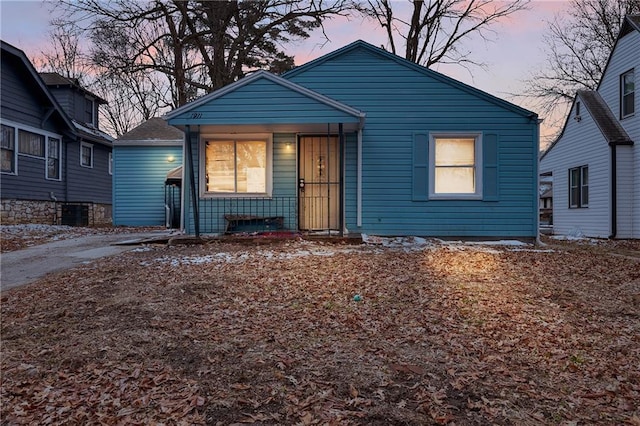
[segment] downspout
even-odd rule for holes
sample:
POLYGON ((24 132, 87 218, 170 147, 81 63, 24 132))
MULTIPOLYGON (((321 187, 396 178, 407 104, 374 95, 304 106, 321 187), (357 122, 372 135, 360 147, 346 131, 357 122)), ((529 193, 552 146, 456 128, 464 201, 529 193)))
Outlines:
POLYGON ((535 240, 537 245, 541 245, 542 243, 540 236, 540 209, 539 204, 540 200, 539 191, 540 186, 539 163, 539 153, 540 145, 539 141, 540 137, 539 131, 539 127, 543 120, 538 118, 535 114, 530 117, 535 124, 533 127, 533 135, 536 142, 533 168, 535 175, 534 183, 535 182, 534 194, 535 198, 534 206, 535 228, 535 240))
POLYGON ((194 164, 192 150, 192 141, 190 127, 188 124, 185 128, 187 137, 187 142, 186 146, 187 150, 187 157, 189 173, 189 184, 192 203, 194 221, 195 235, 198 239, 200 235, 199 228, 199 221, 198 202, 195 185, 195 177, 194 164))
POLYGON ((611 239, 615 239, 617 234, 617 151, 615 143, 610 143, 611 151, 611 175, 610 179, 612 188, 611 189, 611 235, 608 237, 611 239))
POLYGON ((356 211, 357 209, 356 225, 359 229, 362 225, 362 134, 363 130, 361 125, 357 131, 357 173, 356 196, 356 211))

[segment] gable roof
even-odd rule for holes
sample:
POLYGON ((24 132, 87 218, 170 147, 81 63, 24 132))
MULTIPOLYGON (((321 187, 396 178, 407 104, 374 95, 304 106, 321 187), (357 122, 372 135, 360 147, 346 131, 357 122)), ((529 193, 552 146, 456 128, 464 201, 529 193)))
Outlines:
POLYGON ((537 119, 537 114, 533 112, 483 91, 435 71, 410 61, 397 55, 375 46, 362 40, 358 40, 295 68, 283 74, 282 77, 286 79, 290 78, 326 62, 356 50, 361 49, 386 58, 391 60, 401 65, 417 71, 445 84, 453 86, 458 88, 477 97, 484 99, 496 105, 527 117, 537 119))
POLYGON ((365 113, 314 91, 263 70, 260 70, 252 74, 206 95, 190 103, 184 105, 168 113, 164 117, 165 120, 170 120, 195 109, 201 106, 250 84, 260 79, 265 79, 284 88, 298 93, 319 103, 356 118, 362 123, 365 117, 365 113))
POLYGON ((81 86, 78 79, 73 79, 65 77, 58 73, 54 72, 42 72, 44 73, 39 73, 43 80, 46 85, 49 86, 67 87, 79 90, 81 92, 95 98, 98 103, 103 104, 107 104, 108 102, 81 86))
POLYGON ((597 91, 602 83, 603 77, 606 73, 608 69, 615 50, 620 39, 627 34, 633 31, 640 31, 640 14, 626 15, 624 21, 613 48, 609 55, 608 59, 597 87, 596 91, 582 90, 578 90, 561 131, 557 137, 549 146, 540 157, 540 161, 547 155, 563 136, 576 102, 579 95, 585 104, 605 138, 609 144, 633 144, 632 140, 620 124, 597 91))
POLYGON ((634 31, 640 32, 640 14, 634 14, 632 15, 626 15, 616 40, 607 60, 607 62, 603 70, 602 75, 598 84, 596 90, 598 90, 603 80, 602 76, 603 76, 607 73, 613 53, 616 49, 617 45, 621 38, 634 31))
POLYGON ((154 117, 142 123, 133 129, 119 137, 116 141, 121 142, 150 141, 178 141, 182 142, 184 138, 184 133, 175 127, 168 125, 166 121, 159 117, 154 117))
POLYGON ((571 117, 571 113, 574 109, 575 103, 580 99, 589 112, 601 133, 609 145, 634 145, 633 141, 624 129, 599 93, 600 92, 589 90, 578 90, 568 114, 560 134, 544 152, 540 157, 541 161, 562 138, 571 117))
POLYGON ((35 85, 51 106, 56 114, 57 113, 63 122, 72 133, 76 134, 76 128, 71 120, 64 111, 55 98, 51 93, 41 77, 35 69, 33 65, 24 52, 14 46, 9 44, 4 41, 0 40, 0 44, 2 52, 2 56, 9 54, 15 56, 21 63, 27 72, 25 78, 30 80, 35 85))

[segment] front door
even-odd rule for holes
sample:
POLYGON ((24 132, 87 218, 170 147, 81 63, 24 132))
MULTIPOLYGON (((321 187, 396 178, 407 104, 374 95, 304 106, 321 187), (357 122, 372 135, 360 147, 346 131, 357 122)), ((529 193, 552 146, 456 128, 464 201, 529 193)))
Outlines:
POLYGON ((299 179, 299 222, 301 230, 314 231, 339 230, 339 208, 340 183, 339 140, 337 136, 304 136, 300 138, 299 179))

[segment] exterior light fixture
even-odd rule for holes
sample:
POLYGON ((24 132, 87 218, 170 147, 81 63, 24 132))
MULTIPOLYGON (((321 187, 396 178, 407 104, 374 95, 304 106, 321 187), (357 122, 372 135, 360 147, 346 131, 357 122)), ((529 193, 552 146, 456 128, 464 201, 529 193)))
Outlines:
POLYGON ((173 155, 169 155, 167 158, 167 162, 171 163, 175 161, 175 157, 173 155))

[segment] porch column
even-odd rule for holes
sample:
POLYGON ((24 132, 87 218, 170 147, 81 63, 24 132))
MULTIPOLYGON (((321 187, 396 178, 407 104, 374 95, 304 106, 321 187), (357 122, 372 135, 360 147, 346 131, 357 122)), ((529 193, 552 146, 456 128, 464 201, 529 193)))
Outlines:
POLYGON ((339 183, 340 181, 339 190, 339 198, 340 202, 339 211, 339 227, 341 236, 344 236, 345 222, 345 214, 344 210, 345 206, 344 197, 345 193, 344 188, 345 183, 344 179, 345 175, 344 171, 345 163, 344 159, 345 157, 344 151, 345 147, 344 138, 343 123, 338 123, 339 133, 339 183))

